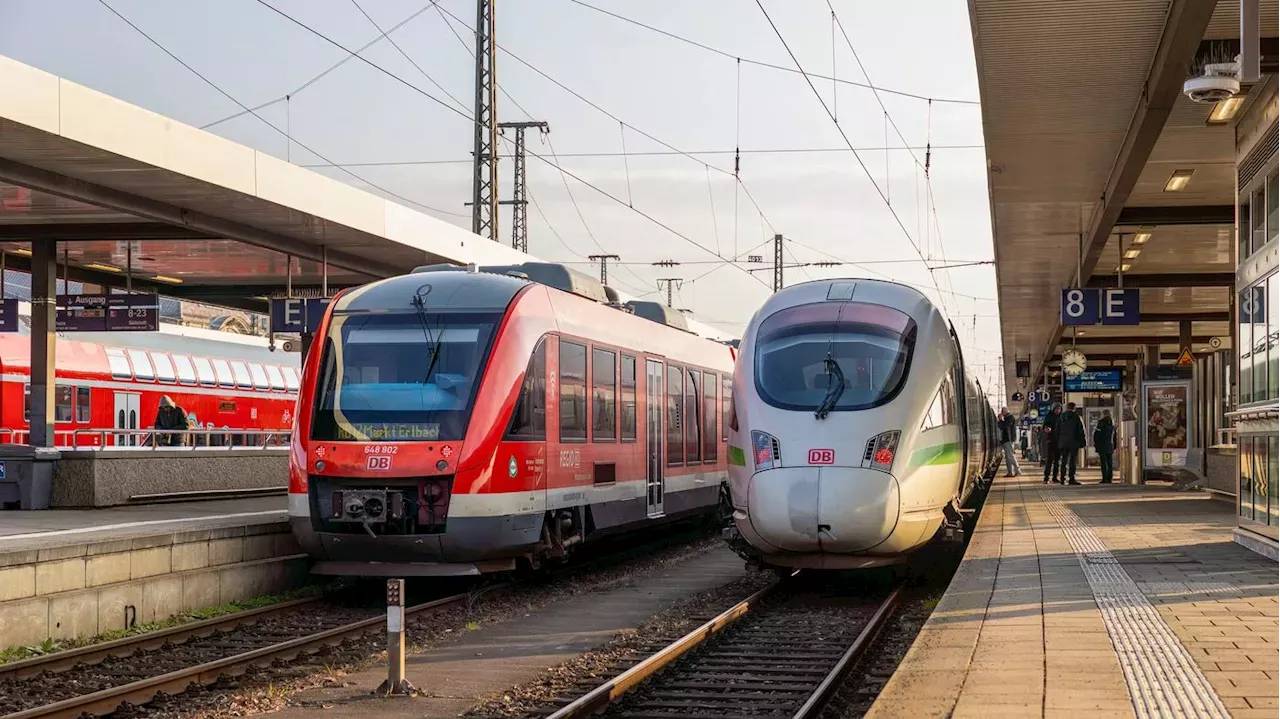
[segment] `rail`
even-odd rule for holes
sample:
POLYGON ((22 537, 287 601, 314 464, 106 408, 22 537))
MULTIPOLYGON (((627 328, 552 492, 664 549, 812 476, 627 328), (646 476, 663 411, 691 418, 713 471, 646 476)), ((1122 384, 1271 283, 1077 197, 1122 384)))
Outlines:
MULTIPOLYGON (((253 428, 225 428, 185 430, 127 429, 120 428, 55 430, 55 448, 73 450, 166 450, 283 451, 288 449, 292 435, 292 430, 268 430, 253 428)), ((29 444, 30 430, 16 430, 9 428, 0 428, 0 444, 29 444)))

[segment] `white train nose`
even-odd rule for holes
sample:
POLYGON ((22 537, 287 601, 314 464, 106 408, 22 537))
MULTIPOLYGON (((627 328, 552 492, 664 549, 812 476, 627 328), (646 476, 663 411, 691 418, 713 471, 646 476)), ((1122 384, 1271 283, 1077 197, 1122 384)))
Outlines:
POLYGON ((767 469, 753 475, 749 485, 750 529, 764 541, 784 551, 805 552, 855 552, 871 548, 887 539, 897 523, 900 505, 897 481, 891 474, 869 469, 841 467, 767 469))

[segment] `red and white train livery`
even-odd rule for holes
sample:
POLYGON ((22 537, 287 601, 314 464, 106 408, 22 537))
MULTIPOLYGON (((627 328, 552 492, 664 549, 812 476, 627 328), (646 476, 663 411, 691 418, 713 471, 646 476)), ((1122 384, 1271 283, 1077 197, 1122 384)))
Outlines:
POLYGON ((618 309, 602 285, 559 265, 530 264, 477 271, 435 266, 347 291, 332 300, 304 366, 297 421, 291 447, 289 507, 294 534, 316 560, 315 573, 378 576, 463 575, 530 567, 604 534, 642 530, 661 522, 716 512, 727 479, 725 419, 733 364, 731 348, 677 328, 680 318, 662 324, 618 309))

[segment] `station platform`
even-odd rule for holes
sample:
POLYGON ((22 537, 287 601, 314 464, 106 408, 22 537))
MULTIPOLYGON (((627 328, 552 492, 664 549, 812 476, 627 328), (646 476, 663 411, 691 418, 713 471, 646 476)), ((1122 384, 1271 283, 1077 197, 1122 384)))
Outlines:
POLYGON ((283 591, 307 582, 308 561, 290 532, 283 496, 133 506, 94 510, 0 511, 0 647, 37 644, 45 640, 82 638, 167 618, 176 614, 283 591))
POLYGON ((1277 644, 1278 581, 1276 563, 1233 542, 1234 508, 1206 493, 1173 492, 1166 486, 1098 485, 1098 472, 1081 471, 1082 486, 1042 485, 1040 468, 1027 464, 1022 476, 996 478, 962 563, 949 588, 867 716, 873 719, 896 717, 1236 717, 1276 717, 1280 703, 1280 648, 1277 644))

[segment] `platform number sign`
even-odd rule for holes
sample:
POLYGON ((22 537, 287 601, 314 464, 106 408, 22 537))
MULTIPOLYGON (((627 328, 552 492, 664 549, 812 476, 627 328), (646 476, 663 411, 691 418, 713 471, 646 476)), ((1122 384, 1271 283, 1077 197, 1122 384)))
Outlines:
POLYGON ((1109 289, 1101 290, 1082 288, 1067 288, 1062 290, 1061 303, 1061 325, 1066 326, 1086 326, 1100 323, 1106 325, 1137 325, 1140 321, 1140 308, 1139 291, 1135 289, 1109 289))
POLYGON ((1265 286, 1255 286, 1240 292, 1238 310, 1241 324, 1258 324, 1267 322, 1267 311, 1265 296, 1265 286))
POLYGON ((315 333, 331 298, 323 297, 321 298, 294 298, 272 299, 270 308, 271 330, 276 333, 315 333))

